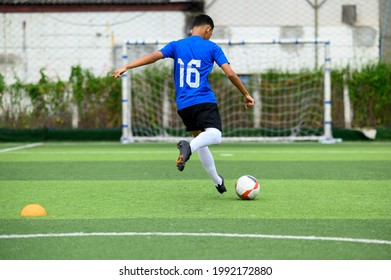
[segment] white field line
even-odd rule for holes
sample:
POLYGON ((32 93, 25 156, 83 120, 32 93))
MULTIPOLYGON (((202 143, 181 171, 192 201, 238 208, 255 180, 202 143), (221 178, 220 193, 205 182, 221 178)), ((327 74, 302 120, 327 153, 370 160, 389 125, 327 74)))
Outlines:
POLYGON ((96 236, 100 237, 111 236, 148 236, 181 237, 215 237, 238 238, 270 239, 306 240, 319 241, 349 242, 357 243, 391 245, 391 240, 364 239, 356 238, 331 237, 309 236, 276 235, 250 234, 221 233, 197 233, 175 232, 94 232, 90 233, 78 232, 72 233, 58 233, 36 234, 20 234, 0 235, 0 239, 46 238, 61 237, 85 237, 96 236))
MULTIPOLYGON (((213 152, 224 155, 227 154, 233 155, 238 154, 341 154, 339 155, 348 154, 391 154, 391 150, 373 151, 342 151, 338 150, 334 151, 331 150, 327 151, 290 151, 272 150, 258 151, 244 150, 237 151, 221 150, 222 151, 216 150, 213 152)), ((106 150, 70 151, 38 151, 40 152, 32 151, 23 151, 12 153, 15 154, 30 154, 65 155, 69 155, 76 154, 74 155, 91 154, 100 154, 104 155, 115 154, 172 154, 174 150, 170 149, 166 150, 122 150, 118 151, 106 150)), ((23 147, 18 147, 0 150, 0 152, 4 151, 4 152, 28 148, 27 145, 23 147)))
POLYGON ((0 153, 4 153, 17 150, 25 149, 39 146, 43 145, 43 143, 35 143, 31 144, 25 145, 13 147, 11 148, 2 149, 1 148, 0 153))

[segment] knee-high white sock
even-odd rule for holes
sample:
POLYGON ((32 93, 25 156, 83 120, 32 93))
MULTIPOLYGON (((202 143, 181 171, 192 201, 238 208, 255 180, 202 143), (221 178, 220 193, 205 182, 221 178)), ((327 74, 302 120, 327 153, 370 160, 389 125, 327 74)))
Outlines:
POLYGON ((190 142, 191 151, 192 153, 203 147, 204 147, 215 144, 220 144, 221 142, 222 133, 217 129, 215 128, 207 128, 196 137, 190 142))
POLYGON ((222 180, 218 174, 215 165, 213 156, 208 147, 203 147, 198 149, 198 154, 201 162, 209 176, 213 181, 215 185, 221 184, 222 180))

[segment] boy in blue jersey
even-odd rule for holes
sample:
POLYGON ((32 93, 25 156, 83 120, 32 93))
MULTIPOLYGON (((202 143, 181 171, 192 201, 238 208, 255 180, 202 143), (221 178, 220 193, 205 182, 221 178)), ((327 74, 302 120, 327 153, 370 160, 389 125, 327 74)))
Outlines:
POLYGON ((214 27, 213 19, 206 15, 199 15, 194 18, 191 36, 187 38, 171 42, 158 51, 153 52, 141 57, 130 63, 114 71, 112 76, 116 78, 120 77, 123 73, 130 69, 155 62, 164 58, 170 58, 174 59, 174 79, 176 90, 176 101, 178 112, 187 130, 191 132, 194 137, 192 141, 188 142, 184 140, 179 141, 177 147, 179 150, 179 156, 177 160, 177 167, 179 171, 183 171, 186 163, 194 152, 197 151, 201 162, 209 176, 213 181, 217 189, 221 194, 225 192, 224 178, 218 174, 215 165, 213 156, 207 146, 221 143, 222 131, 221 121, 216 98, 208 82, 208 76, 212 69, 215 62, 220 66, 228 78, 244 96, 244 104, 246 109, 253 107, 254 100, 249 93, 237 75, 232 69, 225 55, 220 47, 209 40, 212 35, 214 27))

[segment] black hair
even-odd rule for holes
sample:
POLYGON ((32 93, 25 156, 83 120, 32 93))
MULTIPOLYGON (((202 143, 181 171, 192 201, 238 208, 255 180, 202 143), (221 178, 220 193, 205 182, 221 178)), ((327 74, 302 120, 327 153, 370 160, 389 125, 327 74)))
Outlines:
POLYGON ((211 17, 207 15, 203 14, 199 15, 197 15, 194 19, 193 23, 192 28, 198 26, 206 25, 210 25, 213 30, 214 28, 214 23, 211 17))

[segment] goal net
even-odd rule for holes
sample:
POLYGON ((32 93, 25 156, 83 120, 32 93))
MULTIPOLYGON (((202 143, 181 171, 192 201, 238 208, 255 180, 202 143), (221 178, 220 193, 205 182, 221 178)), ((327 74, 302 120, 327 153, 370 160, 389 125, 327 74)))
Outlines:
MULTIPOLYGON (((222 120, 224 141, 264 141, 331 140, 331 98, 329 42, 311 41, 286 41, 274 40, 269 42, 255 41, 216 41, 223 49, 233 69, 241 78, 255 100, 255 107, 245 111, 242 94, 229 82, 217 65, 210 75, 209 81, 218 101, 218 105, 222 120)), ((129 71, 122 76, 123 130, 121 141, 125 143, 136 141, 175 141, 181 138, 190 136, 186 131, 178 114, 175 103, 175 88, 172 75, 173 62, 170 58, 161 62, 129 71)), ((122 48, 122 63, 125 64, 143 54, 162 48, 167 42, 126 41, 122 48)))

